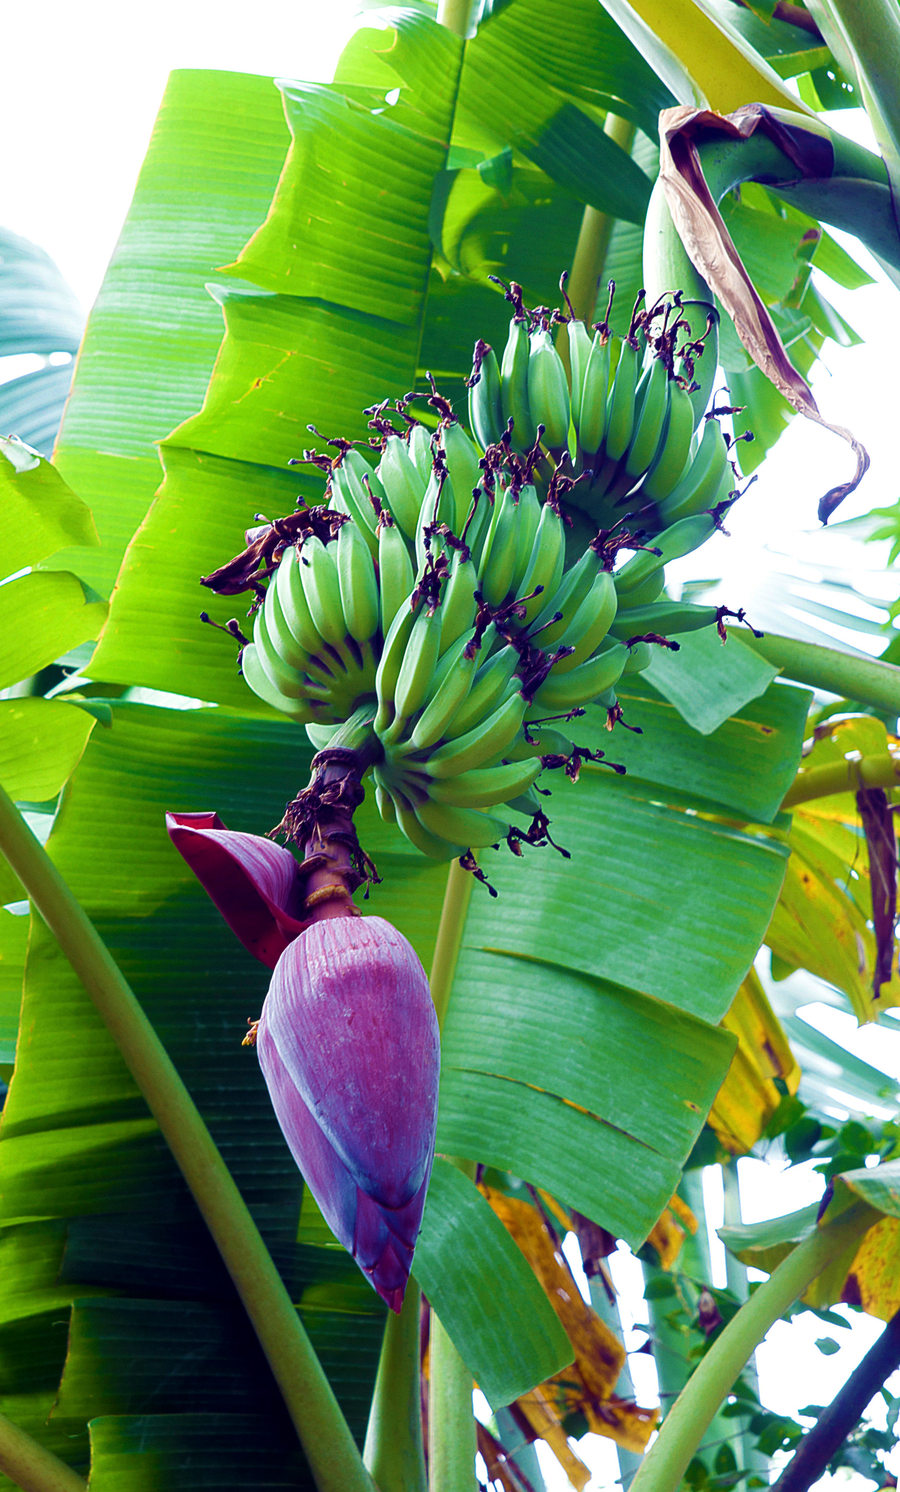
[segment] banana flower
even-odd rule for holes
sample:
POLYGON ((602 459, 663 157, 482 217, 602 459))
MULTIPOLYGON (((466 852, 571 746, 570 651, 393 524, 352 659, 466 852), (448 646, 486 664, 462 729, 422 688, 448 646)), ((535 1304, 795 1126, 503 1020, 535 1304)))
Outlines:
POLYGON ((310 922, 303 914, 303 889, 298 864, 291 852, 261 837, 227 830, 215 814, 167 814, 169 836, 244 946, 274 971, 255 1036, 260 1065, 284 1137, 329 1226, 391 1309, 400 1310, 422 1216, 433 1157, 439 1066, 438 1027, 425 973, 410 943, 387 920, 376 916, 332 916, 310 922))

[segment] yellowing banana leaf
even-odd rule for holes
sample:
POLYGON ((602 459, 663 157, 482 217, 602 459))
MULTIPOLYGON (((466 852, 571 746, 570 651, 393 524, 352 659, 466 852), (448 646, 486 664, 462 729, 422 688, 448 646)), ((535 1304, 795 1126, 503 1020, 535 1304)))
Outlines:
POLYGON ((709 1122, 721 1144, 734 1155, 746 1154, 760 1138, 784 1091, 795 1093, 800 1082, 800 1069, 779 1021, 768 1001, 756 971, 751 969, 741 985, 730 1010, 720 1024, 738 1037, 738 1044, 727 1076, 710 1112, 709 1122), (779 1091, 776 1080, 785 1087, 779 1091))
MULTIPOLYGON (((765 941, 786 965, 806 968, 845 992, 861 1022, 875 1018, 879 1010, 900 1001, 900 977, 895 969, 876 1003, 873 991, 879 954, 873 926, 871 877, 861 818, 853 790, 798 802, 792 809, 791 853, 784 885, 765 941)), ((865 756, 887 757, 899 744, 875 718, 856 716, 827 722, 804 759, 799 785, 817 771, 833 774, 835 787, 843 780, 856 787, 856 763, 865 756)))

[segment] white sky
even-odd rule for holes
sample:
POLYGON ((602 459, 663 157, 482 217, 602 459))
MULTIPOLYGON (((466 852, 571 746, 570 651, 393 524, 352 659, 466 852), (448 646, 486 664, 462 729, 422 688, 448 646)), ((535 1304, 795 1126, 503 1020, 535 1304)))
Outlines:
MULTIPOLYGON (((7 8, 3 22, 4 75, 0 98, 3 186, 0 220, 5 227, 34 240, 49 252, 88 309, 98 289, 125 214, 170 69, 190 67, 251 71, 266 75, 327 78, 356 7, 352 0, 254 0, 253 5, 164 0, 139 10, 101 0, 36 0, 7 8)), ((819 531, 814 512, 819 495, 849 471, 849 458, 839 440, 798 419, 729 523, 734 540, 713 542, 705 575, 726 574, 730 605, 751 604, 753 584, 766 563, 764 545, 841 565, 851 555, 836 535, 819 531)), ((900 295, 880 286, 850 295, 827 286, 827 292, 865 339, 865 347, 846 352, 831 346, 815 382, 821 410, 855 431, 869 449, 873 465, 861 494, 846 503, 846 516, 897 499, 897 380, 893 369, 900 340, 900 295)), ((862 1329, 841 1353, 825 1358, 810 1346, 823 1329, 817 1324, 783 1330, 764 1354, 763 1369, 767 1397, 787 1413, 808 1401, 829 1399, 878 1328, 862 1329), (799 1394, 791 1385, 805 1378, 799 1394)), ((772 1215, 799 1205, 795 1193, 783 1200, 771 1171, 762 1186, 756 1163, 741 1163, 753 1215, 772 1215)), ((856 1048, 875 1061, 871 1035, 856 1048)), ((611 1472, 600 1469, 591 1488, 605 1485, 611 1472)), ((871 567, 877 558, 868 550, 862 562, 871 567)), ((896 577, 883 595, 896 595, 896 577)))

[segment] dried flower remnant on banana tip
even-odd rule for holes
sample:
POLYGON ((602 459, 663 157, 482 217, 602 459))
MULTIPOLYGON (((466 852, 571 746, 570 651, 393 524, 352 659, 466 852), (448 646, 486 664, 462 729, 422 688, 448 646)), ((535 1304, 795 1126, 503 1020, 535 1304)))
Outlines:
MULTIPOLYGON (((319 838, 302 795, 292 817, 312 848, 301 866, 290 851, 259 836, 228 831, 215 814, 169 814, 169 835, 238 937, 274 973, 259 1021, 252 1023, 251 1036, 282 1132, 330 1227, 392 1310, 400 1309, 418 1234, 433 1159, 439 1065, 439 1036, 426 975, 409 942, 384 918, 359 916, 347 890, 365 874, 350 843, 338 840, 342 807, 338 801, 319 838)), ((324 777, 338 765, 333 761, 318 766, 324 777)), ((317 789, 327 800, 329 781, 317 789)))

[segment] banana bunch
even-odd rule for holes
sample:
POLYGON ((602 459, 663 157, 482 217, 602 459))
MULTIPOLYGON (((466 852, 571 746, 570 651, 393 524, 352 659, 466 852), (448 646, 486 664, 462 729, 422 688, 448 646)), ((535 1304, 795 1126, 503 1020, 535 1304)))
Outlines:
POLYGON ((679 520, 732 502, 736 483, 727 441, 715 416, 698 407, 690 375, 699 345, 685 342, 677 296, 646 311, 636 306, 627 337, 612 336, 606 320, 591 331, 573 314, 523 307, 520 287, 514 284, 506 289, 514 308, 506 347, 499 362, 493 348, 479 340, 469 381, 469 421, 475 437, 485 451, 504 439, 519 453, 542 451, 546 461, 568 462, 577 481, 569 499, 598 526, 609 527, 623 518, 653 536, 679 520), (568 371, 551 335, 553 325, 565 325, 568 371))
POLYGON ((595 700, 614 713, 619 679, 648 665, 654 641, 716 620, 715 608, 679 607, 664 596, 664 565, 703 543, 716 528, 715 504, 727 500, 733 479, 725 441, 713 417, 696 437, 689 392, 671 373, 671 360, 643 330, 614 349, 602 326, 591 340, 583 324, 569 320, 571 383, 545 324, 533 326, 517 310, 501 367, 483 342, 475 349, 479 376, 471 385, 470 410, 476 445, 435 392, 430 402, 440 416, 435 429, 411 418, 401 400, 398 430, 379 407, 373 422, 376 461, 342 440, 336 458, 306 455, 328 471, 324 506, 271 526, 270 568, 256 573, 253 633, 240 654, 244 679, 260 698, 301 724, 318 750, 361 705, 372 712, 375 799, 380 813, 423 853, 441 860, 527 833, 519 827, 522 817, 544 820, 534 783, 547 766, 572 766, 584 754, 552 720, 564 721, 595 700), (635 532, 623 536, 637 552, 621 562, 622 525, 582 546, 562 499, 592 512, 597 484, 637 504, 635 532), (563 475, 574 451, 582 465, 582 481, 563 475))

